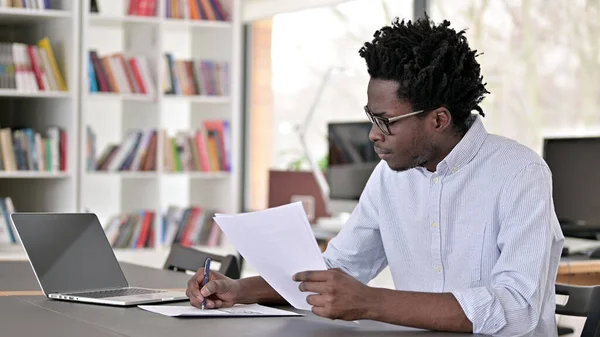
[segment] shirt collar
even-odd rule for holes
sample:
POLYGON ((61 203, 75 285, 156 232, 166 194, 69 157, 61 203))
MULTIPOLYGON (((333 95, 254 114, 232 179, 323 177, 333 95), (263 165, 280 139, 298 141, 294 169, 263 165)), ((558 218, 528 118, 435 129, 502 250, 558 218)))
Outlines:
POLYGON ((438 165, 436 169, 441 175, 441 171, 450 170, 454 173, 467 164, 473 159, 483 144, 488 134, 481 120, 480 116, 476 114, 473 114, 468 118, 467 123, 471 125, 463 137, 451 151, 438 165))

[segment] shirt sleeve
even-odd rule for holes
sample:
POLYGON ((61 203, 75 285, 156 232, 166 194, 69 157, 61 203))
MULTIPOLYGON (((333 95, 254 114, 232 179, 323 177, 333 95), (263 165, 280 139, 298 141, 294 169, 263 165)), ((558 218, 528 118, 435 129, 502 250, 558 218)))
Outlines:
POLYGON ((556 223, 552 198, 551 174, 546 166, 539 163, 529 165, 519 172, 504 187, 499 199, 500 211, 500 227, 497 239, 497 244, 501 252, 499 258, 492 271, 492 281, 488 286, 459 290, 452 292, 473 325, 473 333, 500 336, 526 336, 534 330, 539 322, 548 290, 554 291, 554 286, 548 287, 548 281, 554 284, 555 280, 548 277, 551 268, 556 267, 561 256, 552 250, 556 235, 556 223))
POLYGON ((375 169, 366 184, 357 206, 352 213, 347 222, 337 236, 330 241, 323 256, 328 268, 339 268, 365 284, 375 277, 387 266, 387 262, 380 234, 377 208, 381 181, 385 162, 381 162, 375 169))

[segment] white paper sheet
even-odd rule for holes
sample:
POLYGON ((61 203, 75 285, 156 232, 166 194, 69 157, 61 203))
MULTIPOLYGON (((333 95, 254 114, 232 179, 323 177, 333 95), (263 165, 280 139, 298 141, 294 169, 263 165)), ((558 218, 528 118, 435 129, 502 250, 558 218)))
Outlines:
POLYGON ((228 239, 236 248, 244 259, 286 300, 294 307, 301 310, 311 310, 312 306, 306 302, 306 298, 310 293, 300 291, 298 282, 292 279, 293 275, 299 272, 311 270, 326 270, 327 268, 301 203, 297 202, 260 211, 232 215, 216 214, 214 218, 228 239))
POLYGON ((171 317, 232 317, 271 316, 304 316, 294 312, 281 310, 256 304, 246 305, 241 305, 239 304, 229 308, 213 309, 207 309, 203 310, 192 306, 176 306, 154 305, 139 305, 138 308, 148 311, 171 317))

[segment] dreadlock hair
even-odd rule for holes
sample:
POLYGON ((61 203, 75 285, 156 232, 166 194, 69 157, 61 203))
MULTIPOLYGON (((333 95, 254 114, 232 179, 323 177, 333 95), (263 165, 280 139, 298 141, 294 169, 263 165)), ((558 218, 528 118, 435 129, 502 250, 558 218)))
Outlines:
POLYGON ((450 111, 456 131, 463 134, 468 130, 467 119, 475 109, 481 116, 485 116, 479 104, 487 92, 480 73, 480 66, 476 60, 476 50, 470 50, 463 30, 458 33, 450 27, 450 22, 445 20, 438 26, 432 23, 427 15, 413 22, 395 19, 390 26, 385 26, 374 33, 374 39, 364 44, 359 51, 359 55, 365 59, 369 74, 372 78, 397 81, 400 85, 397 95, 400 100, 409 102, 415 110, 431 110, 444 106, 450 111))

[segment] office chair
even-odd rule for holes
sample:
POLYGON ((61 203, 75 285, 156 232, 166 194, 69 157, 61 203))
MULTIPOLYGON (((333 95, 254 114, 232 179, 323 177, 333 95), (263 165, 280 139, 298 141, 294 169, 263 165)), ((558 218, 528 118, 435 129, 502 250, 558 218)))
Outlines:
POLYGON ((203 268, 207 257, 211 258, 212 261, 220 263, 219 273, 233 279, 240 279, 240 266, 237 257, 233 255, 222 256, 201 251, 193 248, 185 247, 179 244, 173 244, 163 267, 165 269, 184 272, 187 271, 195 272, 199 269, 203 268))
MULTIPOLYGON (((581 286, 561 284, 555 284, 555 290, 556 294, 569 296, 566 305, 561 305, 557 304, 555 313, 560 315, 586 317, 586 320, 582 332, 581 337, 600 337, 600 286, 581 286)), ((559 336, 568 333, 572 333, 572 331, 561 330, 559 326, 559 336)))

